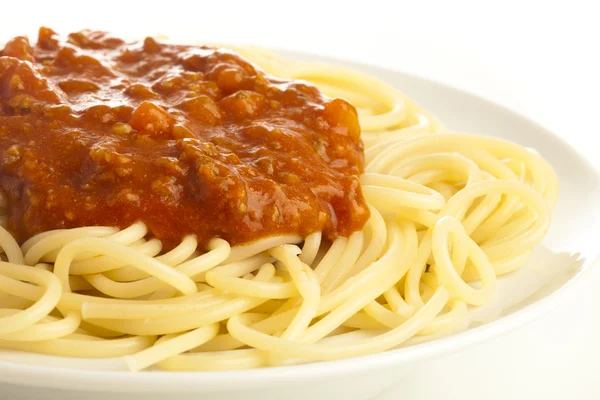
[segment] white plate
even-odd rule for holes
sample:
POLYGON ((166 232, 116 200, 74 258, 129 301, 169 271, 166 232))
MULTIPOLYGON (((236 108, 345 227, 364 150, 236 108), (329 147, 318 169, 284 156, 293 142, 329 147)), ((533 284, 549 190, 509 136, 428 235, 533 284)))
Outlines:
MULTIPOLYGON (((0 352, 0 398, 5 399, 142 399, 209 399, 216 398, 228 400, 313 399, 343 398, 347 400, 371 398, 405 374, 416 362, 426 366, 427 361, 451 351, 457 351, 511 330, 536 318, 561 301, 565 291, 573 286, 596 261, 598 253, 597 238, 600 232, 600 176, 592 166, 561 139, 525 118, 490 102, 453 88, 401 73, 364 65, 343 63, 372 74, 400 89, 434 113, 451 129, 500 137, 537 149, 557 171, 561 184, 560 197, 553 215, 552 227, 541 245, 537 247, 527 265, 517 272, 500 280, 494 303, 471 313, 472 327, 466 332, 432 342, 365 357, 296 366, 225 372, 193 373, 148 372, 136 373, 113 370, 125 366, 120 360, 76 360, 14 352, 0 352)), ((296 58, 317 58, 295 55, 296 58)))

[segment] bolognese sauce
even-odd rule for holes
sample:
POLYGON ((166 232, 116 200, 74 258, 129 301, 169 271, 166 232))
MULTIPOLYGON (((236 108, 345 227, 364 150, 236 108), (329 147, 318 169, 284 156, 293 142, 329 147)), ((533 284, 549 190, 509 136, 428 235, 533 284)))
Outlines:
POLYGON ((359 176, 363 169, 363 149, 356 109, 345 100, 324 98, 315 87, 301 81, 288 81, 267 75, 232 51, 211 47, 160 43, 150 37, 140 42, 126 42, 103 32, 85 31, 71 34, 64 40, 48 28, 40 28, 37 44, 32 46, 24 36, 9 40, 0 52, 0 188, 5 199, 9 229, 21 242, 35 234, 53 229, 100 225, 123 227, 142 220, 152 235, 162 240, 166 248, 176 245, 184 235, 195 234, 201 244, 219 236, 236 245, 270 235, 291 234, 305 235, 318 230, 331 239, 361 229, 370 214, 360 189, 359 176))

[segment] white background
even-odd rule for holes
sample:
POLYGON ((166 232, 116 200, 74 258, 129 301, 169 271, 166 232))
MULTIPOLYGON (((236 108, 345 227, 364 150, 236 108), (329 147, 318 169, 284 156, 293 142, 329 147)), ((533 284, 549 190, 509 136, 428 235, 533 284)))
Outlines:
MULTIPOLYGON (((600 165, 598 154, 600 130, 597 122, 600 111, 600 25, 597 1, 509 1, 324 1, 177 1, 173 0, 136 2, 116 1, 75 2, 45 1, 36 6, 32 1, 3 0, 0 9, 0 40, 20 34, 30 34, 43 24, 63 33, 82 28, 106 29, 121 35, 163 34, 208 42, 248 43, 328 55, 389 67, 434 79, 472 92, 505 105, 539 122, 562 136, 586 156, 600 165)), ((541 319, 511 334, 462 353, 451 355, 433 364, 428 377, 410 377, 423 383, 419 390, 406 394, 401 387, 382 395, 383 399, 504 399, 600 399, 600 292, 600 271, 594 271, 578 289, 571 292, 560 307, 541 319)))

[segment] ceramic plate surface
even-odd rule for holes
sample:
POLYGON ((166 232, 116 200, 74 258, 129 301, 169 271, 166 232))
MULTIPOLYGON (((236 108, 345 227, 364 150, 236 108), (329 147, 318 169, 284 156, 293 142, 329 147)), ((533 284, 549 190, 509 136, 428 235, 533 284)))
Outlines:
POLYGON ((560 197, 553 214, 552 226, 542 244, 538 245, 525 267, 510 275, 500 278, 494 302, 484 307, 470 312, 470 328, 465 332, 430 342, 364 357, 295 366, 239 371, 196 373, 148 372, 136 373, 126 372, 123 360, 78 360, 16 352, 0 351, 0 398, 5 399, 166 399, 237 399, 253 400, 286 399, 369 399, 399 378, 416 363, 425 363, 450 351, 460 350, 514 329, 536 318, 553 307, 596 262, 599 247, 596 241, 600 234, 600 177, 594 167, 573 150, 565 141, 524 117, 485 100, 453 88, 402 73, 369 66, 290 53, 292 57, 341 63, 367 72, 398 88, 440 118, 446 126, 455 131, 484 134, 507 139, 537 150, 555 168, 560 180, 560 197))

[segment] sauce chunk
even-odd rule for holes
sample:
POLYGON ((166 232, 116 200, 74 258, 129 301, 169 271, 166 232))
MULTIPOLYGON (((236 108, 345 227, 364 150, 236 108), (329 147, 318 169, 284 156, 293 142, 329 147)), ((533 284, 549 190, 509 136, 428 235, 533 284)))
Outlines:
POLYGON ((37 233, 60 228, 100 225, 124 227, 141 220, 147 225, 152 235, 162 240, 167 249, 175 245, 187 234, 195 234, 202 245, 215 236, 239 244, 275 234, 306 234, 321 230, 329 240, 362 228, 369 215, 358 180, 363 168, 363 152, 356 109, 344 100, 329 100, 307 82, 283 80, 267 75, 232 51, 208 47, 159 43, 151 38, 132 43, 95 31, 74 32, 64 41, 49 28, 41 28, 37 44, 33 47, 25 37, 15 37, 0 52, 0 188, 7 204, 8 228, 21 242, 37 233))

